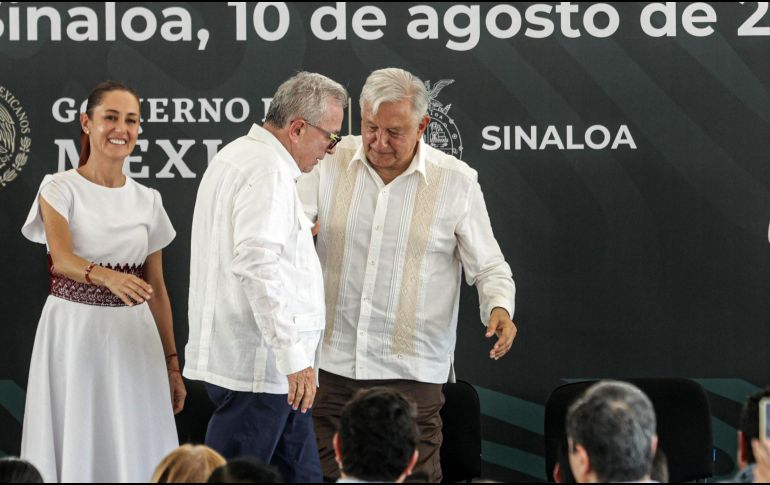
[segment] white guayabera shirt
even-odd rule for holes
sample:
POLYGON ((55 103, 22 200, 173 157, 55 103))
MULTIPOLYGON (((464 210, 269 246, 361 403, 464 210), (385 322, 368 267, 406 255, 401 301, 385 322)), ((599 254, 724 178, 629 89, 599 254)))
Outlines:
POLYGON ((184 377, 205 381, 231 390, 283 394, 288 392, 287 375, 315 365, 324 324, 323 280, 311 233, 312 223, 305 215, 297 195, 295 180, 301 173, 292 157, 272 134, 255 124, 248 134, 229 144, 216 155, 203 177, 198 192, 192 226, 191 267, 189 302, 189 339, 186 347, 184 377))
POLYGON ((325 274, 326 326, 320 367, 329 372, 352 379, 406 379, 429 383, 444 383, 448 379, 455 349, 461 275, 464 269, 467 282, 476 285, 479 293, 481 321, 486 325, 492 308, 503 307, 513 316, 515 289, 510 270, 494 237, 476 172, 463 162, 420 141, 418 152, 405 172, 386 186, 366 161, 360 137, 348 136, 309 174, 303 175, 298 182, 299 193, 309 217, 320 221, 321 227, 316 246, 325 274))

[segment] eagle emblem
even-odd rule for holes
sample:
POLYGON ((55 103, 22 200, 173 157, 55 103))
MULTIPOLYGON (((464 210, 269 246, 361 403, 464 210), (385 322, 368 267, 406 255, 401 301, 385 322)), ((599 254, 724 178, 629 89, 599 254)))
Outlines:
POLYGON ((429 105, 428 110, 431 120, 424 134, 424 141, 433 147, 457 158, 461 160, 463 148, 461 136, 458 128, 454 120, 449 114, 452 104, 445 105, 437 99, 439 92, 447 86, 455 82, 453 79, 443 79, 438 81, 431 87, 431 83, 429 80, 425 82, 426 88, 429 94, 429 105))
POLYGON ((15 150, 16 130, 14 119, 11 116, 7 109, 2 105, 0 105, 0 167, 6 164, 15 150))
POLYGON ((0 187, 4 187, 18 177, 29 160, 29 155, 31 147, 31 136, 30 121, 19 100, 8 90, 4 86, 0 86, 0 187))

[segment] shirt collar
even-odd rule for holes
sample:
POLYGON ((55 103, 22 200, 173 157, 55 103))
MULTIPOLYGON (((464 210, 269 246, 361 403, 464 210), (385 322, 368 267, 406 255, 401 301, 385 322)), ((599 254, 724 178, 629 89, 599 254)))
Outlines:
MULTIPOLYGON (((403 176, 409 175, 415 172, 419 172, 422 176, 426 184, 428 183, 426 167, 426 151, 423 139, 419 139, 417 151, 409 166, 402 175, 403 176)), ((357 161, 371 168, 365 156, 364 145, 365 141, 361 137, 361 143, 355 153, 348 165, 348 170, 356 160, 357 161)))
POLYGON ((253 124, 248 134, 249 137, 256 140, 264 143, 272 147, 278 155, 280 160, 282 160, 282 165, 288 172, 291 177, 296 181, 298 177, 302 174, 296 162, 283 145, 273 134, 264 128, 256 124, 253 124))

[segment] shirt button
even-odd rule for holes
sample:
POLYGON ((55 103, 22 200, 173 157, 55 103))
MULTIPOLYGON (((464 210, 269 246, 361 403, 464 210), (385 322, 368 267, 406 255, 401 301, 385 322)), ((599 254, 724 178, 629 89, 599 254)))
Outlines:
POLYGON ((403 359, 403 354, 399 354, 397 355, 398 359, 403 359))
POLYGON ((373 261, 369 261, 369 263, 372 267, 373 266, 375 265, 375 261, 371 260, 373 261))
POLYGON ((381 227, 382 226, 377 225, 375 228, 376 231, 380 231, 381 227))

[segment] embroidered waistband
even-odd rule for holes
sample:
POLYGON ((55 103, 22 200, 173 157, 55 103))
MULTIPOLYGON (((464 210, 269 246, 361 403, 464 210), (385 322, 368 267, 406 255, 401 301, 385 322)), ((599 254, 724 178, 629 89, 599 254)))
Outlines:
MULTIPOLYGON (((118 307, 127 305, 118 297, 113 294, 107 287, 98 285, 78 282, 56 272, 49 254, 49 275, 50 279, 49 294, 69 301, 97 306, 118 307)), ((128 264, 112 266, 111 264, 102 264, 103 267, 119 272, 133 275, 144 280, 144 265, 128 265, 128 264)))

